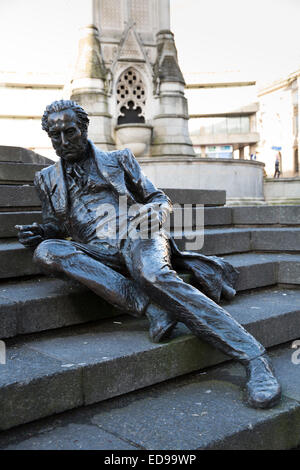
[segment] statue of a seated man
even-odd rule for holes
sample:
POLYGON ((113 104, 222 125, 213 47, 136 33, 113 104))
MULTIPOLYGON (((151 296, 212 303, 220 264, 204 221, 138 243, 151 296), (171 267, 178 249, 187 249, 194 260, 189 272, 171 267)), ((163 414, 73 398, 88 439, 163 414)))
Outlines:
POLYGON ((184 323, 194 335, 206 341, 246 367, 247 375, 247 398, 250 405, 257 408, 273 407, 280 400, 281 390, 264 347, 224 310, 217 303, 222 295, 229 300, 235 295, 234 284, 238 273, 230 264, 218 258, 189 252, 180 252, 171 238, 164 232, 162 225, 172 208, 170 200, 145 177, 130 150, 104 152, 96 148, 87 137, 89 119, 85 111, 75 102, 62 100, 54 102, 46 108, 42 120, 42 127, 48 134, 60 161, 37 173, 35 183, 42 203, 43 225, 18 226, 20 242, 29 247, 36 247, 33 258, 47 272, 64 274, 85 285, 108 302, 122 310, 136 316, 146 315, 150 323, 150 338, 156 342, 167 338, 178 321, 184 323), (174 270, 179 268, 191 271, 198 288, 184 282, 174 270), (117 231, 109 231, 109 207, 117 222, 117 231), (152 235, 149 236, 148 219, 150 213, 152 235))

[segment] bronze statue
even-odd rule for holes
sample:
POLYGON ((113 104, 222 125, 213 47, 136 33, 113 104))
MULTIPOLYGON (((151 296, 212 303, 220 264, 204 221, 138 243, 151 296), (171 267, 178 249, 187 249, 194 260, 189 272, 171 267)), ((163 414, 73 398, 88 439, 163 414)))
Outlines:
POLYGON ((255 408, 268 408, 278 403, 281 393, 280 385, 274 375, 270 361, 263 346, 224 310, 217 304, 222 296, 230 300, 235 294, 234 286, 237 276, 236 270, 228 263, 217 257, 209 257, 196 253, 179 251, 174 242, 165 232, 162 225, 172 208, 171 201, 146 178, 130 150, 104 152, 96 148, 87 137, 89 119, 85 111, 76 102, 60 100, 53 103, 46 108, 42 120, 42 127, 48 134, 60 161, 36 173, 35 184, 42 202, 43 225, 18 226, 20 242, 29 247, 35 247, 34 259, 47 272, 65 275, 80 282, 120 309, 136 316, 146 315, 150 323, 150 338, 156 342, 167 339, 177 322, 183 322, 194 334, 245 365, 248 379, 247 386, 248 403, 255 408), (198 288, 184 282, 175 270, 181 268, 191 271, 198 288), (116 222, 117 230, 111 230, 113 217, 116 222), (151 217, 151 232, 149 236, 149 217, 151 217))

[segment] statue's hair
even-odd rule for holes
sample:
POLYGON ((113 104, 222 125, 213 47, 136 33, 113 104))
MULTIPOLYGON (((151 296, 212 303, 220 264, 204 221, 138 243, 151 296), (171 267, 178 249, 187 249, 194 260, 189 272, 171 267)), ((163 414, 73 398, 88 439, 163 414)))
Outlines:
POLYGON ((80 105, 74 101, 70 100, 58 100, 60 101, 55 101, 50 104, 46 108, 42 117, 42 129, 48 133, 49 129, 48 118, 50 114, 70 109, 76 113, 78 120, 78 124, 81 130, 86 133, 88 128, 89 120, 88 115, 84 109, 80 105))

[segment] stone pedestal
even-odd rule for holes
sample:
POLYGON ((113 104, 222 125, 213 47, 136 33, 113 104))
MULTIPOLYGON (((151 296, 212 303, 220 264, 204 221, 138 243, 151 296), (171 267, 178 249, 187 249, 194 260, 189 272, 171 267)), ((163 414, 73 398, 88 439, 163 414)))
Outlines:
POLYGON ((146 176, 158 187, 163 188, 205 190, 222 190, 226 191, 226 196, 227 204, 234 205, 264 204, 264 185, 263 174, 264 164, 258 161, 230 159, 191 157, 173 157, 168 159, 157 157, 150 158, 140 158, 139 162, 146 176))
POLYGON ((150 147, 152 132, 152 126, 146 124, 140 123, 132 124, 126 124, 120 125, 115 128, 116 139, 116 143, 117 149, 123 150, 126 146, 132 151, 137 158, 150 156, 150 147))

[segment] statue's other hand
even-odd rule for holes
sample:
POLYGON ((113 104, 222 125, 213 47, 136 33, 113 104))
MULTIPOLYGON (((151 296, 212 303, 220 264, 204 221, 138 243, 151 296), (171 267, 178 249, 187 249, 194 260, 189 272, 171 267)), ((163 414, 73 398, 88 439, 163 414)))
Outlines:
POLYGON ((26 247, 34 247, 36 246, 44 240, 43 231, 42 227, 39 224, 35 223, 31 225, 17 225, 14 227, 18 230, 18 234, 19 242, 21 243, 26 247))
MULTIPOLYGON (((152 234, 160 230, 161 226, 161 220, 159 206, 158 204, 146 204, 141 206, 135 215, 130 219, 134 221, 133 232, 134 234, 136 230, 141 238, 148 238, 148 232, 150 226, 152 234), (136 229, 137 225, 139 228, 138 230, 136 229)), ((129 235, 132 236, 132 230, 129 224, 129 235)))

